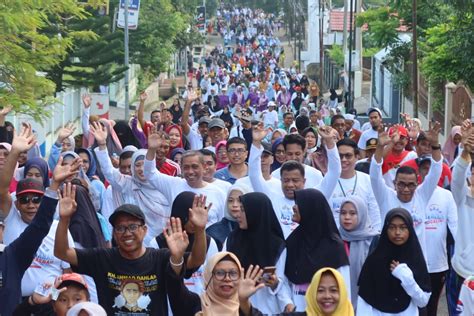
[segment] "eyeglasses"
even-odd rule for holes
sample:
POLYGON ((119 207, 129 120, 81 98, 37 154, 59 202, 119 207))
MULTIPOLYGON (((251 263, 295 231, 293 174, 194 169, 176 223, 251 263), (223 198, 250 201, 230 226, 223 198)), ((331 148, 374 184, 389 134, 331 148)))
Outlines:
POLYGON ((235 281, 239 279, 240 277, 240 275, 239 271, 235 270, 226 271, 224 270, 217 270, 213 272, 213 274, 214 278, 219 281, 222 281, 228 276, 231 281, 235 281))
POLYGON ((231 148, 226 151, 230 154, 237 154, 235 153, 241 154, 245 153, 247 150, 243 148, 231 148))
POLYGON ((123 234, 124 233, 128 230, 131 233, 133 233, 139 229, 137 228, 144 226, 143 224, 131 224, 127 226, 122 225, 114 227, 114 230, 115 232, 123 234))
POLYGON ((42 197, 40 196, 30 196, 32 197, 25 196, 21 196, 17 198, 19 202, 19 203, 24 205, 30 203, 28 202, 32 202, 34 204, 40 204, 42 199, 42 197))
POLYGON ((416 183, 412 183, 396 182, 395 184, 397 188, 397 189, 402 190, 406 188, 410 189, 408 190, 413 190, 417 188, 418 184, 416 183))
POLYGON ((276 153, 278 155, 284 155, 285 154, 285 150, 276 150, 275 154, 276 153))
POLYGON ((345 158, 347 160, 349 160, 353 158, 354 156, 354 154, 350 153, 346 153, 348 154, 339 154, 340 158, 340 160, 343 160, 345 158))

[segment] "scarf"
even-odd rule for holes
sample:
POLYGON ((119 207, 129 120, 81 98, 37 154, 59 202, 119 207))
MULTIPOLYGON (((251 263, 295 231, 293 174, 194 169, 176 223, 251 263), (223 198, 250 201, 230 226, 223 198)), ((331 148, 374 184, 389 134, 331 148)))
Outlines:
POLYGON ((275 266, 281 254, 285 247, 285 241, 281 227, 273 209, 271 201, 265 194, 258 192, 253 192, 241 196, 240 198, 247 221, 247 229, 238 228, 231 232, 227 240, 227 249, 238 257, 245 270, 251 265, 259 265, 260 267, 275 266))
POLYGON ((172 124, 165 129, 165 131, 169 136, 170 131, 173 129, 179 130, 178 131, 180 136, 179 137, 179 141, 177 145, 176 146, 172 146, 170 142, 170 147, 168 152, 166 156, 166 158, 170 159, 171 155, 171 152, 176 148, 183 148, 183 142, 182 138, 183 134, 181 127, 175 124, 172 124))
POLYGON ((42 178, 43 187, 46 189, 50 185, 49 174, 49 168, 47 163, 44 159, 37 157, 36 158, 28 159, 25 164, 24 166, 24 170, 23 172, 25 177, 30 169, 33 168, 37 168, 41 174, 42 178))
POLYGON ((316 299, 317 297, 318 289, 322 276, 329 273, 336 279, 338 285, 339 291, 339 301, 338 305, 336 309, 331 315, 338 316, 354 316, 354 311, 352 305, 348 298, 347 291, 344 280, 341 274, 336 270, 332 268, 322 268, 316 272, 312 279, 305 296, 306 304, 306 316, 317 316, 324 315, 320 308, 316 299))
POLYGON ((315 272, 324 267, 330 267, 335 269, 349 264, 344 245, 334 220, 332 211, 326 199, 322 193, 315 189, 304 189, 295 191, 295 203, 297 204, 301 218, 299 225, 290 235, 287 239, 287 257, 285 271, 287 277, 293 284, 305 284, 310 282, 315 272))
POLYGON ((220 160, 218 152, 219 150, 222 146, 226 147, 227 140, 223 140, 219 142, 218 142, 215 147, 216 159, 216 169, 219 170, 226 167, 229 163, 227 161, 227 163, 220 160))
MULTIPOLYGON (((98 121, 106 128, 107 132, 106 146, 110 157, 114 154, 119 155, 122 151, 122 146, 118 137, 114 129, 112 124, 116 124, 113 120, 101 119, 98 121)), ((98 146, 92 133, 89 133, 88 137, 83 143, 83 148, 88 148, 92 147, 92 150, 98 146)))
MULTIPOLYGON (((271 172, 280 168, 282 164, 283 163, 278 162, 276 158, 276 152, 278 147, 283 141, 283 137, 279 137, 281 138, 277 138, 272 145, 272 151, 274 159, 274 161, 271 166, 271 172)), ((275 130, 278 131, 279 131, 279 129, 275 130)), ((286 136, 286 131, 285 134, 286 136)))
POLYGON ((400 208, 396 208, 387 213, 381 235, 377 246, 367 258, 362 268, 358 282, 359 288, 359 296, 364 299, 367 303, 381 312, 395 314, 404 311, 410 304, 411 298, 404 290, 399 279, 395 278, 390 270, 390 263, 394 260, 407 264, 413 273, 415 281, 422 290, 426 292, 431 292, 430 279, 423 253, 413 226, 413 220, 410 214, 407 210, 400 208), (401 218, 407 226, 409 231, 409 237, 405 244, 398 246, 392 243, 389 239, 387 233, 391 220, 396 217, 401 218))
POLYGON ((453 139, 456 134, 461 134, 461 126, 453 126, 450 134, 447 138, 443 146, 442 151, 444 157, 447 161, 449 166, 450 165, 454 162, 455 150, 457 146, 458 145, 454 144, 454 140, 453 139))
POLYGON ((229 187, 226 200, 224 212, 224 217, 230 221, 234 222, 236 221, 235 219, 230 213, 227 202, 232 191, 238 191, 242 193, 242 195, 252 192, 252 189, 246 185, 242 183, 235 183, 235 184, 230 187, 229 187))
POLYGON ((131 145, 136 147, 140 147, 140 145, 138 141, 134 135, 132 130, 130 126, 127 121, 123 120, 118 120, 120 121, 117 121, 113 128, 122 146, 126 147, 127 146, 131 145))
POLYGON ((69 229, 75 242, 79 243, 83 248, 103 248, 106 246, 106 242, 104 238, 94 205, 90 197, 87 189, 81 185, 76 185, 76 196, 77 210, 71 218, 69 229))
POLYGON ((353 305, 356 306, 357 302, 357 298, 358 288, 356 280, 358 280, 360 272, 368 254, 372 238, 379 234, 370 225, 370 220, 368 216, 368 211, 366 202, 359 197, 352 195, 343 200, 340 207, 341 208, 347 203, 352 203, 354 206, 357 213, 358 222, 355 228, 350 231, 345 230, 342 224, 339 229, 340 230, 341 238, 345 241, 350 242, 350 248, 349 257, 351 281, 351 294, 353 305))
POLYGON ((137 205, 145 214, 148 221, 150 217, 158 218, 159 223, 153 223, 153 225, 146 224, 150 227, 154 227, 158 225, 163 228, 164 228, 168 222, 169 218, 169 202, 163 194, 157 190, 147 181, 141 181, 135 173, 135 165, 140 159, 144 159, 147 151, 144 149, 140 149, 133 154, 131 166, 132 176, 132 188, 131 197, 133 197, 133 201, 125 201, 125 202, 137 205), (148 214, 152 214, 154 216, 149 216, 148 214))
POLYGON ((242 270, 239 260, 232 252, 219 252, 213 256, 206 265, 204 272, 205 292, 200 296, 201 300, 201 305, 202 311, 199 315, 210 316, 238 316, 240 303, 239 304, 238 292, 228 299, 224 299, 218 296, 210 285, 213 279, 213 271, 216 265, 226 257, 230 257, 236 264, 239 270, 242 270))
POLYGON ((97 169, 97 164, 95 158, 95 157, 89 149, 82 148, 78 148, 78 149, 74 151, 79 155, 81 153, 86 153, 89 158, 89 168, 85 172, 90 181, 94 179, 92 178, 96 175, 97 169))

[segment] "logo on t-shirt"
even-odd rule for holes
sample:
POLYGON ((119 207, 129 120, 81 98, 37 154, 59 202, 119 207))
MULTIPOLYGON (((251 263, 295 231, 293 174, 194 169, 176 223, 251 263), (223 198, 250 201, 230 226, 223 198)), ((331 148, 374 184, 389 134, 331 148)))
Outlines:
POLYGON ((115 298, 113 308, 115 315, 129 315, 132 311, 135 316, 148 315, 150 311, 149 307, 151 300, 149 294, 150 292, 157 291, 158 287, 158 280, 156 275, 135 276, 119 275, 109 272, 108 275, 109 288, 119 291, 119 293, 115 298))

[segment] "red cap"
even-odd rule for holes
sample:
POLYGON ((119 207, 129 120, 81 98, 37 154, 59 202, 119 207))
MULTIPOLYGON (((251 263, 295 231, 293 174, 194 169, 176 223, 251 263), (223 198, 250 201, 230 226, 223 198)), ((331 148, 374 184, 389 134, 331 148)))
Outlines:
POLYGON ((74 282, 79 284, 83 286, 87 289, 88 289, 87 283, 86 282, 82 275, 75 273, 66 273, 60 276, 55 280, 58 281, 55 283, 59 283, 58 288, 61 287, 62 283, 67 282, 74 282))
MULTIPOLYGON (((398 132, 400 136, 408 137, 408 132, 406 128, 402 126, 398 126, 398 132)), ((394 132, 395 132, 397 128, 396 126, 392 126, 389 130, 389 136, 392 136, 394 132)))

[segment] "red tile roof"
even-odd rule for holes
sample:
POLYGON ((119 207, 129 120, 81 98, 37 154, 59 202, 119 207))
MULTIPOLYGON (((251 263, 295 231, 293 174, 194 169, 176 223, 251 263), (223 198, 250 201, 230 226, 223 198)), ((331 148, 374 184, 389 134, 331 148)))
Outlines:
MULTIPOLYGON (((331 10, 330 12, 329 31, 332 32, 341 32, 343 31, 344 19, 344 11, 336 10, 331 10)), ((402 25, 402 21, 400 21, 400 26, 397 30, 400 32, 407 32, 408 30, 407 26, 406 25, 402 25)), ((351 30, 350 29, 350 15, 348 11, 347 31, 351 30)), ((361 30, 365 31, 368 29, 367 25, 363 25, 361 30)), ((353 25, 355 25, 355 16, 353 16, 353 25)), ((354 11, 352 14, 354 15, 354 11)))

